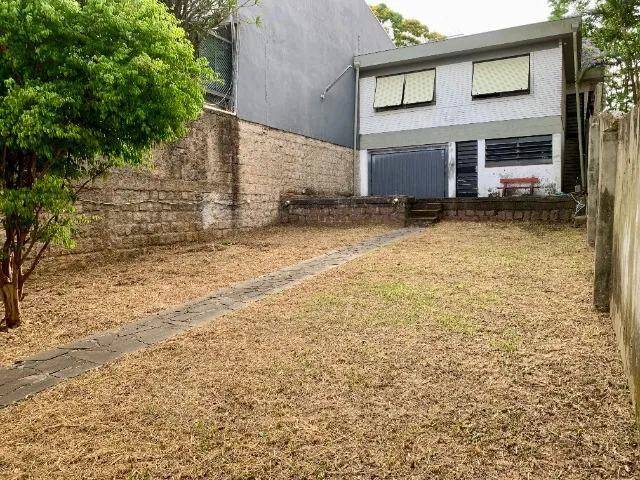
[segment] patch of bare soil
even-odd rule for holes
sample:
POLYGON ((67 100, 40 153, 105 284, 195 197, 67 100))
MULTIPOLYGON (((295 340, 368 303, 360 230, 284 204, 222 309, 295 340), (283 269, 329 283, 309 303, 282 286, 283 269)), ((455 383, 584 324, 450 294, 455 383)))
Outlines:
POLYGON ((640 455, 629 399, 609 320, 591 311, 591 257, 580 230, 532 225, 443 223, 413 238, 368 255, 239 312, 45 392, 21 404, 0 411, 0 477, 9 478, 122 479, 307 478, 522 479, 638 479, 640 455))
POLYGON ((276 227, 240 234, 210 243, 148 248, 143 250, 51 258, 44 262, 26 287, 27 295, 24 304, 24 322, 21 327, 8 333, 0 332, 0 364, 8 364, 45 349, 81 338, 91 333, 109 329, 199 297, 228 285, 255 277, 386 231, 385 227, 326 228, 276 227))

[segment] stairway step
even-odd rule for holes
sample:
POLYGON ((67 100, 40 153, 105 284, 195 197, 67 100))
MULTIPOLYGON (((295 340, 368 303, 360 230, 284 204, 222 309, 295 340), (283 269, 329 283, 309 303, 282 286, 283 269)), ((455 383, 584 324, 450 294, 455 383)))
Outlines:
POLYGON ((440 214, 442 211, 442 209, 430 208, 422 208, 418 209, 412 208, 409 213, 416 214, 440 214))
POLYGON ((440 203, 430 202, 426 202, 416 201, 412 206, 413 209, 433 209, 442 210, 444 206, 440 203))
POLYGON ((431 219, 417 218, 413 218, 408 221, 409 225, 414 226, 429 226, 435 224, 439 222, 439 219, 431 219))

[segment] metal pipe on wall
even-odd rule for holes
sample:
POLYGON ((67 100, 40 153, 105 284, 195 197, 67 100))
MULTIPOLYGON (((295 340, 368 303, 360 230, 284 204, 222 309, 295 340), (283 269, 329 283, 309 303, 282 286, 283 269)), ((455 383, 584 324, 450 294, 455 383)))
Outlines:
POLYGON ((356 196, 358 192, 357 177, 356 170, 359 162, 358 153, 359 108, 359 90, 360 68, 360 64, 357 62, 354 63, 355 77, 355 89, 354 112, 353 139, 353 195, 356 196))

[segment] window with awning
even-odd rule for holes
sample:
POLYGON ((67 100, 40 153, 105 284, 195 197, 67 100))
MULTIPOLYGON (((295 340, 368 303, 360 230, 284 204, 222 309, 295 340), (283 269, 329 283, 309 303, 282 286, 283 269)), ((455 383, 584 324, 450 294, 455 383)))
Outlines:
POLYGON ((431 102, 434 98, 435 76, 435 70, 424 71, 411 73, 405 75, 405 91, 403 104, 408 105, 431 102))
POLYGON ((434 69, 416 72, 379 77, 376 78, 376 87, 374 103, 374 109, 382 109, 423 104, 433 102, 435 95, 435 81, 436 73, 434 69))
POLYGON ((498 96, 505 94, 525 93, 529 91, 530 87, 530 56, 528 55, 514 57, 473 63, 472 97, 498 96))
POLYGON ((376 88, 374 106, 376 108, 383 108, 394 107, 402 105, 405 77, 404 75, 395 75, 393 76, 378 77, 376 80, 376 88))

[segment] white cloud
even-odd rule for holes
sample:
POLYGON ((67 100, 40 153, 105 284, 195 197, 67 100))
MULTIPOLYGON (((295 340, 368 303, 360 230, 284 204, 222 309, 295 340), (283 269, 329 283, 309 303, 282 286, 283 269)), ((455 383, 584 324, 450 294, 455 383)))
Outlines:
POLYGON ((543 21, 548 18, 550 11, 547 0, 441 0, 437 1, 415 0, 368 0, 369 4, 386 3, 388 7, 399 12, 406 18, 415 18, 423 22, 432 30, 448 35, 465 35, 543 21))

